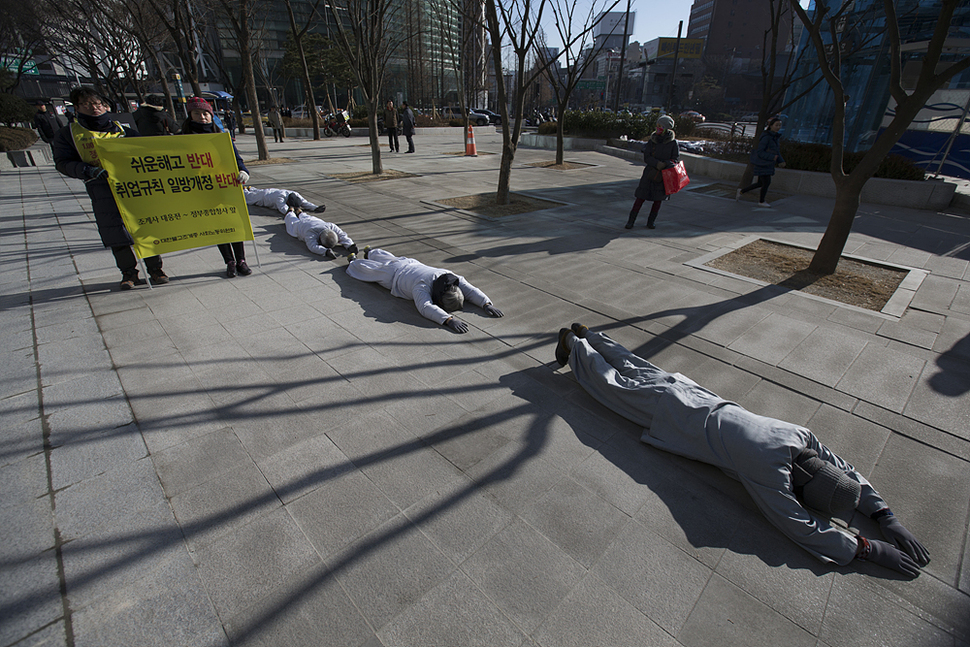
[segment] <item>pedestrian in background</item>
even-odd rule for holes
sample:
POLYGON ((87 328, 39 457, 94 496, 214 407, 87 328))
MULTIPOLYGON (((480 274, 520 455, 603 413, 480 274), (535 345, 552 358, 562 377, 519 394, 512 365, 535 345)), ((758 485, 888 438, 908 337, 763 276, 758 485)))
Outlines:
POLYGON ((758 145, 751 153, 751 161, 754 175, 758 176, 758 181, 745 188, 737 190, 736 200, 740 200, 741 195, 760 187, 759 205, 765 207, 772 206, 765 200, 776 166, 785 168, 785 162, 781 155, 780 147, 781 129, 783 124, 780 118, 774 117, 768 121, 765 131, 761 135, 758 145))
POLYGON ((236 120, 231 108, 231 107, 223 111, 223 116, 222 118, 225 131, 229 133, 232 139, 235 140, 236 120))
POLYGON ((42 140, 46 143, 51 143, 56 133, 61 127, 56 115, 47 110, 47 104, 43 101, 37 101, 36 106, 37 110, 34 117, 34 127, 38 132, 42 140))
POLYGON ((644 202, 649 201, 653 202, 646 228, 654 229, 656 219, 663 201, 669 198, 665 191, 662 174, 663 169, 673 167, 679 160, 679 149, 674 129, 674 120, 667 114, 657 120, 656 130, 644 145, 642 151, 644 156, 645 168, 635 194, 635 201, 630 213, 625 228, 631 230, 644 202))
MULTIPOLYGON (((222 132, 221 128, 214 123, 213 119, 214 113, 211 105, 206 100, 199 97, 191 97, 186 104, 186 108, 189 114, 182 127, 181 134, 210 134, 222 132)), ((238 275, 246 276, 253 274, 245 259, 245 250, 243 240, 238 242, 218 244, 218 248, 226 265, 226 274, 230 279, 238 275)), ((239 171, 238 182, 243 185, 248 181, 249 175, 248 171, 235 144, 232 145, 239 171)))
POLYGON ((270 109, 270 112, 268 118, 270 124, 273 130, 274 136, 274 142, 278 142, 283 143, 285 132, 281 116, 277 107, 275 106, 270 109))
POLYGON ((147 136, 173 135, 179 132, 178 127, 173 117, 163 109, 161 96, 156 95, 150 95, 146 99, 133 114, 134 119, 140 135, 147 136))
POLYGON ((406 100, 403 104, 403 109, 401 114, 402 128, 403 135, 405 136, 408 146, 406 153, 414 153, 415 149, 413 139, 415 132, 415 119, 414 114, 406 100))
POLYGON ((398 122, 399 123, 397 111, 392 100, 388 100, 384 113, 384 124, 389 138, 390 152, 399 152, 398 122))

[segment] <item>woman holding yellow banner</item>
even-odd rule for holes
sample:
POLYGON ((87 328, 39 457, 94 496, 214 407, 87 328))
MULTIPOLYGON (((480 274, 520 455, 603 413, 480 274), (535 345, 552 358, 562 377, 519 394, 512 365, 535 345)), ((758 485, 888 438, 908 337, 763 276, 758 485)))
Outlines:
MULTIPOLYGON (((121 290, 129 290, 146 282, 139 277, 137 260, 131 246, 134 242, 125 225, 108 183, 108 173, 102 166, 95 148, 94 139, 107 138, 138 137, 137 131, 112 119, 106 102, 92 87, 80 86, 72 90, 70 97, 77 114, 76 121, 57 132, 52 143, 52 151, 56 169, 63 175, 83 180, 91 200, 96 222, 103 245, 112 249, 117 267, 122 271, 121 290)), ((153 285, 168 283, 169 279, 162 269, 161 255, 143 258, 153 285)))
MULTIPOLYGON (((182 125, 181 134, 198 134, 222 132, 213 121, 214 112, 212 107, 205 99, 198 97, 191 97, 185 105, 189 116, 182 125)), ((218 247, 226 264, 226 275, 230 278, 240 275, 247 276, 253 273, 246 261, 245 256, 244 241, 219 244, 218 247)), ((233 147, 239 172, 238 180, 240 184, 245 184, 249 178, 249 173, 234 142, 233 147)))

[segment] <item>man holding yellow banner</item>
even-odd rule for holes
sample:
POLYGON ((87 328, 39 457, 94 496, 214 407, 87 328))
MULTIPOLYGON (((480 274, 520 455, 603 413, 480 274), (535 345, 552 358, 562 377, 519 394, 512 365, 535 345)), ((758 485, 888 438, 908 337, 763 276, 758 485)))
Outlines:
MULTIPOLYGON (((85 181, 87 191, 92 201, 92 206, 103 245, 112 249, 117 265, 122 273, 121 290, 127 290, 144 283, 138 276, 137 261, 131 247, 133 240, 125 226, 108 184, 108 172, 102 167, 94 141, 101 139, 120 139, 139 136, 137 131, 109 118, 107 103, 93 88, 81 86, 72 90, 70 98, 77 112, 77 121, 57 131, 52 144, 53 156, 57 170, 64 175, 85 181)), ((153 284, 168 283, 168 278, 162 270, 162 259, 156 255, 143 256, 153 284)))
POLYGON ((133 240, 135 253, 141 258, 182 250, 254 239, 231 137, 225 132, 184 137, 146 137, 131 139, 100 139, 96 141, 97 153, 110 178, 109 183, 125 225, 133 240))

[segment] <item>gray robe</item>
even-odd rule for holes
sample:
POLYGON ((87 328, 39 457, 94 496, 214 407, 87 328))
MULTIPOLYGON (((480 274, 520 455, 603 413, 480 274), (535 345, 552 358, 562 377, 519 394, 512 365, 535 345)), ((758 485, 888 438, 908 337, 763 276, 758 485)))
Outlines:
POLYGON ((857 510, 867 516, 888 506, 867 480, 850 465, 823 445, 812 432, 801 426, 751 413, 735 403, 725 400, 678 373, 668 373, 633 354, 603 334, 590 332, 585 339, 577 340, 570 354, 569 364, 577 380, 590 394, 604 405, 645 428, 640 440, 655 447, 718 467, 729 476, 741 482, 765 517, 784 534, 822 561, 845 565, 854 559, 857 547, 855 536, 803 506, 793 492, 791 469, 794 458, 805 448, 814 449, 822 459, 834 464, 862 485, 862 495, 857 510))

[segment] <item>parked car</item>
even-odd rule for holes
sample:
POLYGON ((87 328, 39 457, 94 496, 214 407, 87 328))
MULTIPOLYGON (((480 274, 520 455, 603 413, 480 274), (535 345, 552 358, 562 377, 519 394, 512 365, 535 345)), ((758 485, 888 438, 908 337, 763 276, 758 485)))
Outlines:
POLYGON ((473 109, 474 112, 485 115, 489 119, 489 123, 493 125, 501 125, 502 121, 501 115, 492 111, 485 109, 473 109))
MULTIPOLYGON (((300 119, 305 118, 311 118, 311 113, 302 106, 292 109, 292 118, 296 118, 300 119)), ((317 110, 318 114, 323 114, 322 110, 322 106, 317 106, 317 110)))
MULTIPOLYGON (((446 119, 462 119, 464 118, 460 108, 457 106, 447 106, 440 109, 440 114, 446 119)), ((469 117, 471 125, 481 126, 485 126, 489 124, 489 118, 487 115, 481 114, 475 112, 469 111, 469 117)))
POLYGON ((687 118, 691 119, 695 123, 703 123, 706 121, 706 117, 702 114, 696 111, 690 110, 692 111, 685 111, 678 116, 682 118, 687 118))

